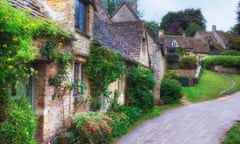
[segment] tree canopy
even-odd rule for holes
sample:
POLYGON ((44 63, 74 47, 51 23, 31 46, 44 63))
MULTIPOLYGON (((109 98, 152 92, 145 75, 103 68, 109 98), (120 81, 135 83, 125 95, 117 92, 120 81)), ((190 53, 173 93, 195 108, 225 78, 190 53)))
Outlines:
POLYGON ((166 34, 175 35, 179 35, 186 32, 187 36, 191 36, 198 30, 205 30, 206 26, 206 21, 200 9, 195 9, 191 8, 193 9, 186 9, 182 11, 174 12, 169 12, 163 17, 161 22, 160 25, 160 29, 164 30, 166 34))

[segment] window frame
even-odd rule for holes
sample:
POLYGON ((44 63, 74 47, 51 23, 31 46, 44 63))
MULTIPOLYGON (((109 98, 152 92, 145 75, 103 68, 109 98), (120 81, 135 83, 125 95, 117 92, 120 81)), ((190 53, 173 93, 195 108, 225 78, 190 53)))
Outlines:
POLYGON ((86 1, 80 0, 75 0, 75 22, 74 26, 75 24, 75 29, 80 32, 83 32, 85 35, 88 31, 87 23, 88 19, 88 3, 84 2, 86 1), (83 16, 82 14, 81 16, 81 12, 84 12, 83 16), (85 8, 82 11, 81 7, 85 8))

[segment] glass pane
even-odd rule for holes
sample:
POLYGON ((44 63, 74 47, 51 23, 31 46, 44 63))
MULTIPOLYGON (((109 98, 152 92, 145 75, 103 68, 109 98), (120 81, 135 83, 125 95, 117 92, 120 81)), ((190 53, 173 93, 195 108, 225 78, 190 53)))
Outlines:
POLYGON ((79 27, 79 8, 80 10, 79 5, 79 0, 75 0, 75 27, 79 27))
POLYGON ((85 18, 86 14, 86 8, 84 4, 84 2, 83 4, 80 0, 79 5, 79 29, 83 31, 85 31, 85 20, 86 16, 85 18))
POLYGON ((78 82, 79 68, 79 64, 77 63, 75 63, 74 68, 74 88, 73 95, 77 95, 78 93, 78 82))

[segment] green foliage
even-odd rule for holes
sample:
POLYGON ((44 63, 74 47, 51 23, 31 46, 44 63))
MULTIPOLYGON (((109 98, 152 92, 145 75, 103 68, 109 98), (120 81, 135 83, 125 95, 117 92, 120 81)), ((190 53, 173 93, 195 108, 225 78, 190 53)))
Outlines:
MULTIPOLYGON (((38 50, 32 46, 32 39, 42 36, 51 37, 50 41, 51 40, 57 40, 50 43, 47 43, 46 47, 53 47, 50 44, 54 43, 56 45, 61 44, 58 42, 64 42, 69 40, 73 37, 69 33, 63 32, 56 22, 49 20, 41 18, 34 18, 28 13, 24 11, 13 8, 6 0, 1 0, 0 3, 0 77, 1 75, 0 82, 0 106, 1 134, 3 134, 3 142, 6 141, 6 143, 34 143, 34 137, 36 121, 34 119, 34 115, 31 108, 26 108, 28 107, 25 101, 19 101, 16 103, 10 100, 11 94, 11 89, 15 87, 18 81, 22 81, 26 82, 29 77, 35 73, 33 69, 30 64, 35 58, 38 54, 38 50)), ((57 51, 49 51, 48 56, 49 60, 52 57, 51 53, 55 53, 57 51)))
POLYGON ((186 35, 192 35, 197 29, 205 30, 205 24, 206 22, 202 14, 200 9, 184 9, 186 10, 175 12, 169 12, 163 17, 161 22, 160 25, 160 29, 164 30, 166 34, 170 34, 177 35, 181 34, 184 32, 188 34, 186 35))
POLYGON ((240 56, 240 51, 236 50, 226 50, 228 51, 224 51, 220 54, 222 55, 231 56, 240 56))
POLYGON ((205 58, 201 61, 201 64, 204 68, 209 69, 213 69, 215 65, 221 65, 225 67, 234 67, 239 69, 240 67, 240 56, 209 56, 205 58))
POLYGON ((89 113, 82 113, 78 115, 75 117, 74 118, 71 128, 72 132, 71 143, 89 143, 100 144, 104 143, 106 144, 110 143, 111 136, 112 130, 111 125, 110 127, 109 123, 111 120, 112 119, 108 116, 102 113, 91 112, 89 113))
POLYGON ((155 38, 158 38, 158 33, 160 29, 159 24, 153 21, 149 21, 151 22, 145 22, 145 24, 149 33, 155 38))
POLYGON ((181 84, 176 80, 164 79, 166 80, 163 80, 161 84, 161 89, 160 91, 161 95, 161 99, 165 102, 163 103, 168 104, 179 103, 182 96, 181 90, 182 90, 181 84))
POLYGON ((205 101, 208 100, 220 97, 222 95, 218 94, 225 89, 229 88, 231 85, 231 81, 228 79, 217 73, 209 71, 204 70, 201 75, 201 77, 198 83, 198 84, 193 87, 184 87, 183 89, 184 95, 188 101, 195 102, 205 101))
POLYGON ((185 69, 195 69, 197 66, 197 61, 195 56, 183 56, 180 61, 181 65, 182 68, 185 69))
POLYGON ((240 23, 239 25, 239 29, 238 27, 239 31, 238 29, 236 33, 235 31, 234 33, 229 35, 230 37, 230 49, 234 50, 238 50, 239 52, 240 48, 240 34, 239 36, 240 32, 240 23), (234 34, 237 33, 239 34, 234 34))
POLYGON ((121 105, 120 105, 113 111, 119 113, 123 113, 127 115, 129 118, 129 123, 132 124, 142 115, 142 110, 136 107, 132 107, 121 105))
POLYGON ((223 144, 239 144, 240 142, 240 122, 237 122, 235 125, 230 128, 226 134, 226 138, 225 139, 222 143, 223 144))
POLYGON ((102 95, 108 97, 109 94, 108 87, 110 84, 120 78, 121 76, 125 71, 125 69, 123 61, 119 53, 116 53, 111 50, 104 47, 100 47, 94 46, 92 44, 91 51, 86 68, 86 72, 87 72, 91 87, 91 94, 94 98, 95 97, 102 95))
POLYGON ((130 69, 129 70, 127 77, 126 95, 127 97, 127 104, 132 107, 137 107, 146 112, 152 109, 154 105, 154 97, 152 93, 150 91, 154 89, 155 82, 154 79, 153 75, 151 71, 145 68, 141 67, 134 67, 130 69))
POLYGON ((190 37, 193 37, 196 32, 199 31, 203 30, 199 25, 194 23, 190 23, 186 30, 185 31, 186 35, 190 37))
POLYGON ((178 53, 168 53, 166 59, 167 57, 167 62, 179 62, 180 56, 178 53))
POLYGON ((32 112, 32 107, 30 106, 28 101, 26 100, 27 99, 22 97, 12 102, 6 108, 8 114, 5 120, 6 121, 1 122, 0 125, 0 139, 1 143, 12 144, 18 144, 22 143, 27 144, 32 144, 36 143, 35 139, 35 135, 36 129, 37 128, 35 115, 33 111, 32 112))
POLYGON ((177 71, 172 70, 170 71, 169 71, 164 75, 164 79, 173 79, 177 80, 179 77, 176 72, 177 71))
POLYGON ((129 118, 126 114, 122 113, 109 112, 108 111, 107 116, 109 116, 111 120, 108 123, 109 125, 112 129, 111 137, 114 138, 122 135, 126 133, 128 129, 128 128, 130 125, 129 118))

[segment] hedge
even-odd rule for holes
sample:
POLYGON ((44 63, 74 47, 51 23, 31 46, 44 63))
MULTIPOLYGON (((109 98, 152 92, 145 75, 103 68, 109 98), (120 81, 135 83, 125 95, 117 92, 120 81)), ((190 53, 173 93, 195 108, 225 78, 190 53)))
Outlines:
POLYGON ((209 56, 205 58, 201 61, 201 64, 204 68, 208 69, 212 69, 215 67, 213 66, 220 65, 226 67, 232 67, 240 69, 240 56, 209 56))

